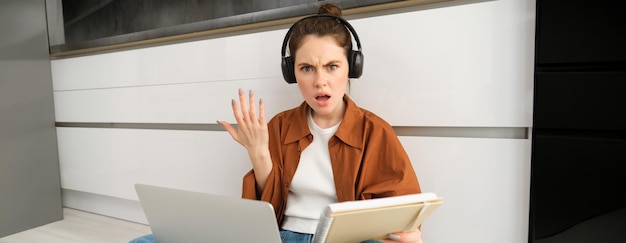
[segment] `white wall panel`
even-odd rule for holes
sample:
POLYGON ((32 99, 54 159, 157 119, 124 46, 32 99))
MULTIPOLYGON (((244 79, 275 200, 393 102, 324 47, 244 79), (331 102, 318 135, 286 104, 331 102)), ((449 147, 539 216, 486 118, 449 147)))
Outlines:
POLYGON ((361 79, 353 83, 352 96, 361 100, 361 104, 385 118, 393 125, 404 126, 491 126, 532 127, 532 88, 534 60, 534 1, 518 0, 500 0, 374 17, 351 21, 362 39, 365 56, 365 70, 361 79))
POLYGON ((157 130, 70 128, 58 128, 59 152, 61 168, 61 188, 126 199, 138 200, 134 189, 134 183, 144 183, 226 195, 241 196, 241 181, 244 175, 251 167, 246 151, 225 132, 157 130))
MULTIPOLYGON (((363 78, 352 82, 351 94, 360 105, 375 112, 395 126, 530 127, 532 123, 532 83, 534 4, 521 0, 500 0, 355 19, 351 20, 363 42, 363 51, 366 58, 363 78)), ((242 35, 88 56, 54 60, 52 66, 56 101, 57 121, 78 122, 96 121, 107 122, 147 122, 214 123, 214 117, 202 113, 229 102, 239 87, 252 87, 265 99, 269 101, 268 110, 276 111, 302 101, 297 94, 281 97, 287 90, 297 92, 295 87, 284 82, 280 73, 280 47, 285 30, 276 30, 242 35), (221 95, 213 95, 213 90, 219 90, 221 95), (263 80, 263 85, 258 85, 259 80, 263 80)), ((225 114, 217 113, 215 117, 223 118, 225 114)))
POLYGON ((102 88, 146 86, 164 84, 177 84, 233 80, 240 80, 273 77, 280 77, 280 50, 282 39, 286 30, 279 30, 196 41, 101 54, 55 60, 52 61, 52 72, 55 91, 94 89, 102 88))
POLYGON ((424 242, 455 243, 459 242, 512 243, 527 243, 530 187, 530 159, 531 143, 530 139, 496 139, 417 137, 400 137, 413 163, 423 191, 432 191, 444 198, 444 205, 435 212, 422 226, 424 242))
POLYGON ((272 78, 263 79, 167 85, 161 85, 104 89, 97 89, 60 92, 55 93, 56 118, 58 122, 114 122, 181 123, 214 123, 218 120, 234 121, 233 113, 231 107, 231 100, 236 99, 238 103, 238 89, 241 88, 246 91, 254 90, 256 98, 262 98, 265 104, 268 119, 280 111, 300 105, 303 100, 296 85, 278 85, 280 80, 272 78))

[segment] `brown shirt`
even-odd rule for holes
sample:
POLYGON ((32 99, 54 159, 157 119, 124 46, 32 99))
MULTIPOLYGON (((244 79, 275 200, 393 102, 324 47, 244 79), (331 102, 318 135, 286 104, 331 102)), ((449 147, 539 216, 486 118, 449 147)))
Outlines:
MULTIPOLYGON (((339 202, 377 198, 408 194, 421 192, 417 178, 408 156, 393 129, 388 123, 373 113, 359 107, 345 94, 344 99, 346 107, 343 119, 334 136, 330 138, 328 146, 334 178, 337 197, 339 202)), ((307 123, 307 113, 308 105, 304 101, 300 106, 280 113, 273 117, 268 124, 269 134, 269 147, 273 166, 262 192, 257 192, 253 169, 243 177, 243 198, 262 200, 272 203, 275 210, 277 221, 281 225, 285 210, 288 191, 298 165, 301 152, 310 144, 313 138, 307 123)))

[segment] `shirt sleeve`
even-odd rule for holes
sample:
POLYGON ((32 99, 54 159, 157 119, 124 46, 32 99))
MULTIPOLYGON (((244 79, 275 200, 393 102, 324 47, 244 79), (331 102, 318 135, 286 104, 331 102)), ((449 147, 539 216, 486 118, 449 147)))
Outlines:
POLYGON ((242 198, 265 201, 270 203, 273 206, 278 222, 281 222, 284 210, 285 194, 283 190, 282 174, 281 170, 282 166, 281 156, 279 156, 281 149, 279 138, 280 136, 277 126, 272 122, 268 124, 270 136, 270 152, 272 159, 272 167, 262 191, 257 190, 256 180, 254 170, 250 170, 243 178, 242 191, 242 198))
POLYGON ((391 126, 383 126, 383 129, 377 129, 371 136, 364 155, 363 168, 363 180, 364 186, 360 199, 368 199, 420 193, 421 189, 414 169, 410 160, 395 132, 391 126))

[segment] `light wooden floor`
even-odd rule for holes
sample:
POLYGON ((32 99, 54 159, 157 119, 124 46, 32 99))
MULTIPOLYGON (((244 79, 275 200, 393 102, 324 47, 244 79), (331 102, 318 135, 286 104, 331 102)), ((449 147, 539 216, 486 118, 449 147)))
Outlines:
POLYGON ((39 227, 0 238, 0 243, 39 243, 43 242, 50 243, 83 243, 87 242, 94 243, 127 242, 139 236, 151 233, 149 226, 142 224, 127 221, 68 208, 64 208, 64 219, 60 221, 55 222, 39 227))

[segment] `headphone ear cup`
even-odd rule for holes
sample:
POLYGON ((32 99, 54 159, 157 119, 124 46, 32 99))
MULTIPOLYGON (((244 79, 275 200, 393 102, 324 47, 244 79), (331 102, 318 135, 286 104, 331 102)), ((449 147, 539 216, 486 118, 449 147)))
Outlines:
POLYGON ((351 50, 349 53, 349 78, 358 78, 362 75, 364 58, 362 53, 361 51, 357 51, 351 50))
POLYGON ((286 82, 291 84, 297 82, 295 77, 294 68, 294 62, 292 57, 288 56, 282 58, 281 65, 283 76, 286 82))

